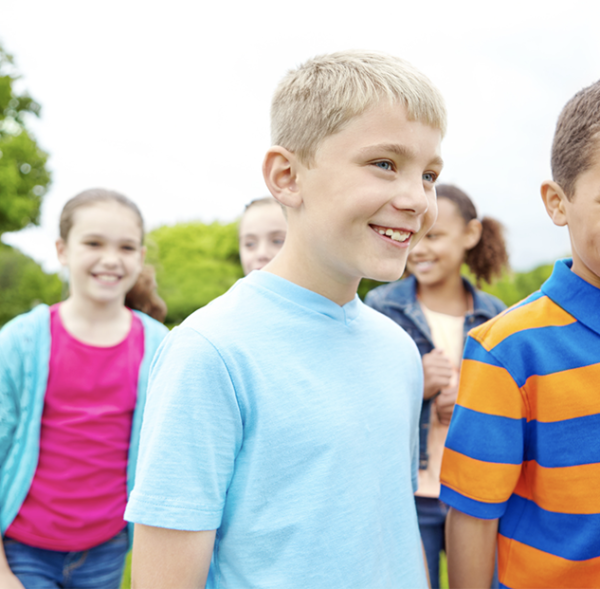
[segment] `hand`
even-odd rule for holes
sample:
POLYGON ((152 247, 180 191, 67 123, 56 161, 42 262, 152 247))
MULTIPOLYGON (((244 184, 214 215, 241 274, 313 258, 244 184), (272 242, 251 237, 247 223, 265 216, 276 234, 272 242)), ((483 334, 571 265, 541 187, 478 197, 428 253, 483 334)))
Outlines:
POLYGON ((424 390, 423 395, 424 399, 429 399, 442 389, 450 385, 453 374, 453 367, 451 362, 442 350, 436 348, 427 354, 423 355, 422 359, 424 378, 424 390))
POLYGON ((10 571, 4 571, 4 570, 0 572, 0 586, 4 589, 25 589, 23 585, 15 575, 10 571))
POLYGON ((443 425, 449 425, 451 420, 458 393, 458 384, 453 385, 442 389, 439 396, 435 400, 435 407, 439 421, 443 425))

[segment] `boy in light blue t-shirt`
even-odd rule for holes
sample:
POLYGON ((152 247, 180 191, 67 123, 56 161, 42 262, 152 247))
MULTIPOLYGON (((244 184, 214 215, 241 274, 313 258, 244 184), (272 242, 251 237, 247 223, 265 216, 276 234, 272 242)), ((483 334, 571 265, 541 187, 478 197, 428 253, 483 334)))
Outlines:
POLYGON ((409 249, 430 229, 436 216, 435 183, 442 166, 440 147, 446 116, 442 98, 426 77, 399 58, 368 52, 344 52, 315 58, 286 74, 272 101, 272 146, 266 154, 263 170, 268 189, 287 212, 288 234, 282 250, 263 270, 252 272, 221 297, 191 316, 167 338, 154 361, 143 429, 136 484, 125 517, 136 524, 132 580, 137 587, 197 587, 326 588, 427 587, 413 497, 416 486, 422 372, 418 350, 405 332, 389 319, 363 305, 355 294, 362 276, 389 282, 402 276, 409 249))

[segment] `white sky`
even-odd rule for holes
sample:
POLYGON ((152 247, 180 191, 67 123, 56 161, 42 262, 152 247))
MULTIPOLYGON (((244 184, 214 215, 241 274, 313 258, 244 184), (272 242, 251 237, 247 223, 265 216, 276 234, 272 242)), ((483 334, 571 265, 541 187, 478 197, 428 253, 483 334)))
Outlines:
POLYGON ((15 58, 24 86, 42 105, 42 119, 30 123, 42 147, 50 153, 53 184, 43 203, 42 225, 4 238, 41 262, 47 270, 57 270, 53 242, 57 235, 58 216, 65 201, 87 187, 114 187, 139 203, 149 228, 186 220, 234 220, 250 199, 267 194, 260 170, 264 152, 269 146, 269 109, 271 93, 286 70, 316 54, 351 48, 375 49, 403 56, 426 73, 445 95, 449 112, 449 130, 442 149, 446 165, 440 181, 454 183, 470 193, 481 213, 499 218, 507 227, 512 267, 522 271, 569 253, 567 230, 555 228, 544 212, 539 195, 539 183, 550 175, 549 152, 556 119, 565 102, 578 90, 600 78, 599 0, 506 0, 502 2, 431 0, 363 2, 348 0, 166 2, 111 0, 95 3, 70 0, 3 0, 0 13, 0 41, 15 58))

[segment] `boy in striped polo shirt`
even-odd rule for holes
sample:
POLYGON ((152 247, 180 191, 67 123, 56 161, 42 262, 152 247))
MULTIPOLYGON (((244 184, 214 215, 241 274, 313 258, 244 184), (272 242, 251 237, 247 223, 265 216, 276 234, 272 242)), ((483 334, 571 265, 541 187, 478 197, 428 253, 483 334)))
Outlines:
POLYGON ((450 587, 490 587, 497 540, 500 586, 509 588, 600 587, 600 135, 600 81, 574 95, 559 117, 552 148, 553 181, 545 181, 540 189, 546 209, 555 225, 568 226, 573 259, 558 261, 549 280, 533 295, 470 333, 465 349, 458 400, 448 435, 442 468, 440 499, 452 507, 447 524, 450 587))

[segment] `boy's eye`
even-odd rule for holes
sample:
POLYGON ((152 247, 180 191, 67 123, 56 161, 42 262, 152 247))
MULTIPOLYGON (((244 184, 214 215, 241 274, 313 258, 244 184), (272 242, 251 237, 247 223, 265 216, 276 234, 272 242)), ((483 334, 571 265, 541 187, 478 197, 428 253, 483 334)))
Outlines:
POLYGON ((392 171, 393 167, 392 163, 388 161, 377 161, 379 162, 374 162, 374 165, 379 168, 388 171, 392 171))
POLYGON ((437 180, 438 175, 432 172, 427 172, 423 174, 423 179, 427 182, 433 183, 437 180))
POLYGON ((88 241, 84 244, 90 247, 96 247, 100 245, 100 243, 96 241, 88 241))
POLYGON ((126 251, 135 251, 136 248, 134 246, 128 245, 124 245, 126 246, 122 246, 122 249, 126 251))

